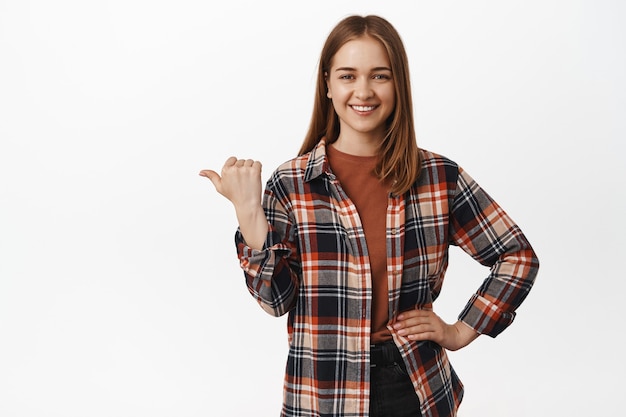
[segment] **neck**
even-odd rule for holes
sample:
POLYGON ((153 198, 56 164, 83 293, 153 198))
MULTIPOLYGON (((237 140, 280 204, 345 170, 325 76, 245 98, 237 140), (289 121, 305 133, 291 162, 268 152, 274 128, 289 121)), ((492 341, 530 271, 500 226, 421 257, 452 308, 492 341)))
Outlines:
POLYGON ((380 139, 368 138, 363 137, 359 138, 352 138, 340 135, 336 141, 331 144, 338 150, 344 153, 357 156, 374 156, 378 154, 379 148, 381 141, 380 139))

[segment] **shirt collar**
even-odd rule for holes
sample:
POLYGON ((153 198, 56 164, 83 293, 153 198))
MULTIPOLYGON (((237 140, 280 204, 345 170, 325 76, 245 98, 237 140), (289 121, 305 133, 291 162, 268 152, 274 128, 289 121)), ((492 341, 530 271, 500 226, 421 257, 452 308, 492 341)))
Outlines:
POLYGON ((306 168, 304 177, 304 181, 307 182, 311 181, 325 174, 332 177, 332 173, 326 155, 326 143, 325 138, 322 138, 315 147, 309 154, 306 165, 306 168))

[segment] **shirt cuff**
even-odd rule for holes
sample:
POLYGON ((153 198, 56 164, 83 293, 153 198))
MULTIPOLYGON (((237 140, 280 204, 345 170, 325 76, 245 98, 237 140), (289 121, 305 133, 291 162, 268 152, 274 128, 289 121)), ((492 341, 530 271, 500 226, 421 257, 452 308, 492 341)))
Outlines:
POLYGON ((235 241, 241 268, 251 278, 258 278, 270 282, 273 268, 277 257, 288 255, 289 251, 280 242, 278 234, 270 227, 262 249, 260 250, 249 247, 246 243, 239 229, 235 232, 235 241))
POLYGON ((502 310, 495 304, 484 297, 475 294, 469 301, 464 309, 459 316, 459 319, 471 327, 479 333, 487 335, 491 337, 495 337, 508 327, 513 321, 515 317, 515 313, 502 310))

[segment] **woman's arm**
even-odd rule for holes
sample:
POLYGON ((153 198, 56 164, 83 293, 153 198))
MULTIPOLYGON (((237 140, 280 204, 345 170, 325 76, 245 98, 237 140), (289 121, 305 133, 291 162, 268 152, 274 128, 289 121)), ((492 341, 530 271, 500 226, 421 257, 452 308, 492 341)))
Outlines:
POLYGON ((451 207, 450 226, 450 242, 457 245, 481 264, 490 268, 490 273, 459 315, 459 319, 479 333, 495 337, 512 323, 517 309, 525 299, 533 285, 539 268, 539 261, 533 249, 525 236, 517 225, 508 215, 466 172, 459 168, 456 193, 451 207))
POLYGON ((218 192, 234 204, 239 226, 235 238, 241 266, 245 274, 248 290, 266 312, 275 316, 283 315, 293 308, 298 293, 300 266, 295 246, 292 223, 288 213, 282 204, 268 188, 264 194, 265 200, 261 197, 261 163, 250 160, 241 160, 231 157, 226 162, 220 175, 211 170, 200 171, 200 175, 210 179, 218 192))

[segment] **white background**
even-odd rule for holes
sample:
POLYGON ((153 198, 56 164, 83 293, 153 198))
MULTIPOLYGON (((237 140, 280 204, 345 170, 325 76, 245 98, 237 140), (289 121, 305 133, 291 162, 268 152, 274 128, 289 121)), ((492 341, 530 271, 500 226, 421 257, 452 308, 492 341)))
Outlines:
MULTIPOLYGON (((317 60, 326 34, 345 15, 375 13, 390 19, 402 36, 410 58, 419 145, 458 161, 517 220, 542 260, 538 281, 513 325, 497 339, 483 338, 450 357, 467 390, 460 417, 621 415, 625 368, 622 343, 624 291, 624 181, 623 142, 626 137, 626 5, 619 1, 311 1, 249 1, 151 0, 84 1, 0 0, 0 415, 4 417, 167 416, 277 416, 280 408, 286 344, 285 318, 268 317, 248 295, 232 242, 236 225, 233 209, 197 171, 206 168, 218 169, 230 154, 262 160, 265 179, 278 164, 296 155, 309 122, 317 60)), ((451 322, 488 272, 454 249, 444 292, 434 308, 451 322)))

